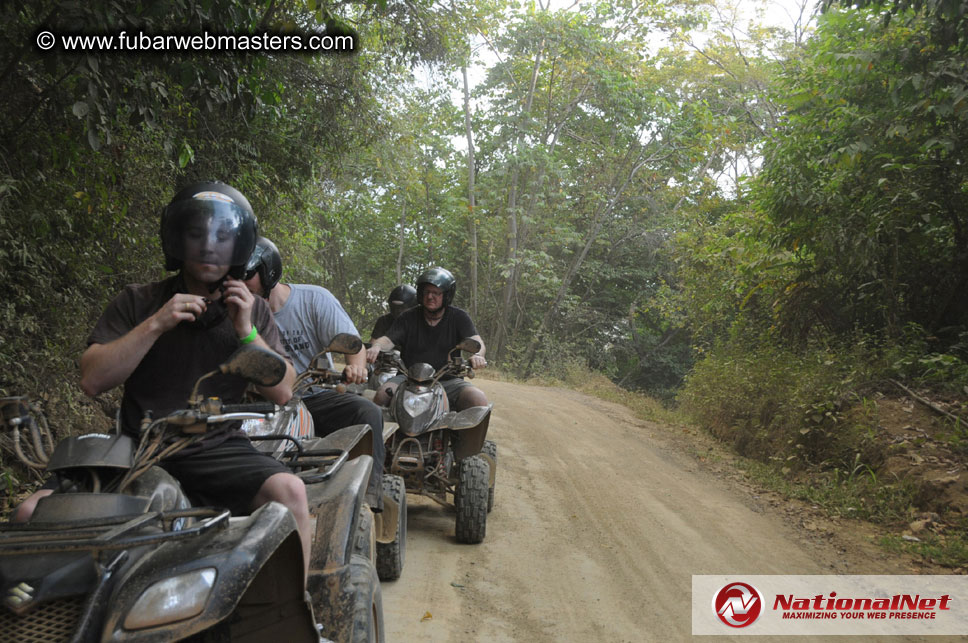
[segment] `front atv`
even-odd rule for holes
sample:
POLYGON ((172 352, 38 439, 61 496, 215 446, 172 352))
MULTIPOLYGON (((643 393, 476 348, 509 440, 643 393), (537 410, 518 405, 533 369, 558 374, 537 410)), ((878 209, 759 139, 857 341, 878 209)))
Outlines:
MULTIPOLYGON (((187 408, 149 423, 137 448, 127 436, 91 434, 67 438, 49 455, 46 424, 22 398, 0 400, 2 419, 26 464, 51 470, 61 483, 53 494, 41 499, 28 523, 0 523, 0 643, 55 641, 282 641, 383 641, 382 598, 372 558, 373 523, 363 497, 372 462, 369 427, 358 427, 355 437, 320 442, 292 457, 292 469, 306 482, 310 508, 316 523, 308 579, 304 578, 302 548, 293 515, 281 504, 267 503, 248 516, 231 517, 226 509, 189 506, 177 482, 154 463, 201 439, 209 429, 227 422, 264 417, 276 408, 265 404, 224 405, 216 398, 199 399, 187 408)), ((277 371, 265 361, 282 359, 257 347, 243 347, 219 370, 271 385, 277 371)))

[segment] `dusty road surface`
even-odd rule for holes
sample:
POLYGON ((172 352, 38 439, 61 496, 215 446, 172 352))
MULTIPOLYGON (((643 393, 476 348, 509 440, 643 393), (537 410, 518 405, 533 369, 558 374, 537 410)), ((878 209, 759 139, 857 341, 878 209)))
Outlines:
POLYGON ((496 497, 483 545, 459 545, 454 538, 454 513, 428 500, 409 495, 409 530, 405 567, 401 579, 383 584, 387 642, 547 641, 622 642, 687 640, 691 635, 691 575, 696 574, 736 574, 912 573, 874 549, 846 542, 822 525, 803 524, 788 507, 755 494, 734 476, 723 475, 716 459, 682 436, 683 429, 655 425, 635 419, 625 408, 564 389, 537 387, 477 379, 496 407, 488 434, 499 447, 496 497))

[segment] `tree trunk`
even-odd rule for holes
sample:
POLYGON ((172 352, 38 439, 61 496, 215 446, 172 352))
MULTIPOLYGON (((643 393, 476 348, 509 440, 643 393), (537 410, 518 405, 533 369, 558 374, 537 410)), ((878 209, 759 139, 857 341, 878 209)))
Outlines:
MULTIPOLYGON (((520 177, 520 165, 516 159, 510 182, 507 210, 508 224, 508 246, 507 257, 508 275, 503 292, 502 304, 496 323, 494 350, 495 357, 499 360, 503 357, 508 333, 507 329, 510 319, 518 272, 518 208, 517 199, 520 177)), ((526 100, 520 119, 522 123, 531 110, 541 64, 544 40, 538 46, 526 100)), ((515 156, 517 157, 521 147, 524 133, 520 126, 517 132, 515 146, 515 156)))
POLYGON ((475 152, 470 113, 470 100, 467 70, 466 66, 462 66, 465 132, 467 141, 468 201, 468 226, 470 253, 470 261, 469 259, 471 287, 469 308, 472 319, 476 319, 478 311, 478 279, 477 270, 478 260, 475 188, 475 152))
POLYGON ((396 263, 396 280, 397 284, 402 283, 402 267, 405 245, 405 230, 407 205, 406 192, 404 189, 404 195, 401 213, 399 229, 399 240, 398 253, 396 263))
POLYGON ((643 160, 641 156, 643 149, 639 154, 634 165, 620 185, 615 188, 607 204, 596 212, 593 222, 581 250, 572 262, 563 279, 552 305, 546 312, 538 328, 532 336, 524 360, 526 374, 530 374, 537 346, 543 333, 547 329, 558 312, 560 305, 568 291, 575 276, 580 269, 590 249, 600 233, 606 221, 620 201, 625 190, 636 174, 646 163, 652 161, 653 157, 643 160))

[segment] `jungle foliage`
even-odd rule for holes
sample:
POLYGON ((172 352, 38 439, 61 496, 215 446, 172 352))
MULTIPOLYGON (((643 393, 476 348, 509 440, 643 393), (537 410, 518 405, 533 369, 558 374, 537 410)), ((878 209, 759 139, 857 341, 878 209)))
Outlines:
POLYGON ((254 203, 262 231, 283 249, 287 280, 323 284, 339 297, 366 339, 390 289, 431 265, 445 265, 459 277, 457 304, 473 311, 493 364, 524 375, 573 373, 576 364, 685 407, 736 444, 782 452, 804 466, 846 466, 868 447, 862 421, 846 407, 889 376, 955 393, 966 383, 968 312, 968 74, 963 1, 827 2, 815 17, 805 2, 788 27, 766 26, 750 9, 719 0, 583 2, 562 10, 535 3, 276 0, 48 1, 0 5, 6 29, 0 38, 0 277, 7 293, 0 300, 0 389, 57 402, 85 421, 76 385, 76 361, 102 308, 124 283, 161 278, 158 213, 180 184, 217 177, 237 187, 254 203), (33 40, 41 29, 55 33, 340 32, 359 38, 354 54, 40 51, 33 40), (857 427, 847 434, 832 430, 831 416, 857 427))
POLYGON ((850 420, 876 390, 889 391, 891 377, 913 382, 948 398, 963 396, 968 362, 964 341, 968 309, 964 294, 968 281, 967 174, 963 155, 968 88, 964 42, 940 28, 935 3, 881 5, 867 2, 863 9, 829 6, 798 53, 773 80, 773 95, 782 117, 762 142, 763 164, 738 198, 677 237, 680 283, 679 299, 704 359, 686 378, 681 401, 707 425, 719 427, 743 450, 760 454, 771 451, 792 466, 841 467, 861 453, 864 465, 874 467, 884 458, 868 448, 876 417, 857 423, 850 420))

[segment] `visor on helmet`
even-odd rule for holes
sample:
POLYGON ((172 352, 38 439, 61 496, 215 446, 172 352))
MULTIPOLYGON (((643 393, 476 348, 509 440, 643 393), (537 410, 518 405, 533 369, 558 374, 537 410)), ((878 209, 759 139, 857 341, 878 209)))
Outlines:
POLYGON ((218 199, 204 199, 194 198, 170 204, 167 213, 168 223, 163 231, 163 243, 172 259, 228 266, 245 265, 254 245, 256 232, 251 222, 251 215, 234 203, 218 199))

